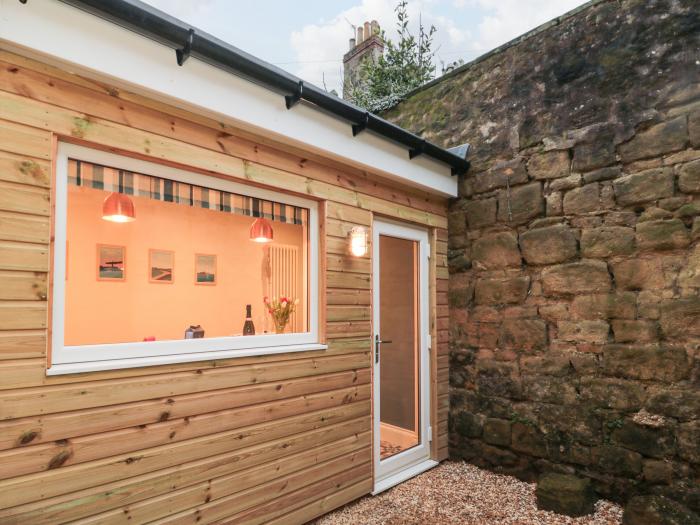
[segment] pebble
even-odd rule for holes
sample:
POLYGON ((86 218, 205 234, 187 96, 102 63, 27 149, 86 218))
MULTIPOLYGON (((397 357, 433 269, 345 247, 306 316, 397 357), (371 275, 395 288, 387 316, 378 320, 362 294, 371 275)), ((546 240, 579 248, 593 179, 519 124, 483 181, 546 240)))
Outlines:
POLYGON ((377 496, 366 496, 322 517, 311 523, 315 525, 416 525, 421 524, 502 525, 621 525, 623 511, 620 506, 604 500, 598 501, 594 515, 574 518, 536 509, 535 484, 520 481, 511 476, 496 474, 464 462, 446 461, 435 468, 409 480, 377 496))

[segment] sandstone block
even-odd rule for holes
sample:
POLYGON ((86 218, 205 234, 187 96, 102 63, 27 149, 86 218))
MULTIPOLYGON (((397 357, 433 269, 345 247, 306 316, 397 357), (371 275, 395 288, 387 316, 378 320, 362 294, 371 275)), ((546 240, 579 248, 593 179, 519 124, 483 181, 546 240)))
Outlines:
POLYGON ((681 288, 700 288, 700 245, 696 245, 694 249, 689 255, 687 263, 679 276, 678 283, 681 288))
POLYGON ((522 303, 526 299, 530 282, 530 276, 517 276, 517 277, 502 279, 479 279, 476 284, 475 295, 475 302, 479 305, 488 305, 507 304, 522 303))
POLYGON ((590 183, 578 188, 565 192, 563 200, 563 209, 565 215, 573 215, 594 212, 599 210, 600 189, 598 183, 590 183))
POLYGON ((657 322, 652 320, 616 319, 612 321, 612 327, 615 341, 621 343, 633 342, 644 343, 657 341, 659 337, 658 326, 657 322))
POLYGON ((493 190, 493 189, 506 187, 507 183, 511 186, 527 182, 528 178, 524 163, 520 157, 509 161, 499 163, 494 165, 487 171, 476 175, 473 179, 473 189, 475 193, 481 193, 493 190))
POLYGON ((559 191, 572 189, 580 186, 582 178, 580 174, 576 173, 568 176, 550 181, 548 188, 551 191, 559 191))
POLYGON ((587 173, 583 174, 583 180, 585 184, 602 181, 611 180, 616 178, 621 175, 621 169, 618 167, 606 167, 608 168, 603 168, 587 173))
POLYGON ((466 225, 465 214, 463 210, 459 210, 448 212, 448 229, 450 236, 454 237, 463 236, 466 232, 466 225))
POLYGON ((472 438, 477 438, 481 436, 483 428, 483 417, 464 411, 458 411, 456 412, 450 411, 450 427, 461 436, 472 438))
POLYGON ((567 176, 570 172, 570 161, 568 151, 560 151, 554 150, 535 154, 531 156, 527 163, 527 170, 530 176, 535 179, 553 179, 567 176))
POLYGON ((679 189, 683 192, 688 193, 700 193, 700 160, 696 160, 681 166, 678 182, 679 189))
POLYGON ((529 401, 533 401, 539 403, 551 403, 565 405, 573 405, 577 403, 578 398, 576 388, 573 382, 565 378, 548 376, 528 376, 523 376, 523 391, 525 398, 529 401))
POLYGON ((618 476, 634 477, 642 472, 642 457, 639 453, 619 447, 610 445, 605 445, 594 452, 596 462, 601 470, 618 476))
POLYGON ((628 449, 636 451, 648 457, 663 458, 674 455, 676 449, 674 429, 665 423, 658 426, 651 426, 639 424, 630 419, 626 419, 620 428, 615 429, 612 433, 612 440, 616 443, 628 449))
POLYGON ((517 377, 517 365, 509 362, 499 362, 488 359, 484 359, 477 362, 477 378, 476 382, 479 394, 486 397, 494 397, 514 399, 520 399, 522 396, 522 386, 520 381, 517 377))
POLYGON ((696 296, 682 299, 672 299, 665 302, 661 305, 661 314, 660 321, 662 331, 667 338, 671 338, 700 337, 700 297, 696 296))
POLYGON ((575 517, 594 513, 594 505, 598 501, 589 479, 563 474, 549 473, 544 475, 539 479, 536 490, 537 507, 540 509, 575 517))
POLYGON ((512 233, 508 232, 500 232, 481 237, 474 242, 472 248, 472 261, 475 266, 480 269, 496 269, 508 267, 518 267, 521 263, 521 258, 516 236, 512 233))
POLYGON ((593 406, 601 408, 627 411, 638 410, 643 404, 645 397, 645 390, 642 384, 634 381, 630 381, 622 379, 609 378, 581 377, 579 388, 582 401, 593 404, 593 406))
POLYGON ((583 230, 581 236, 581 251, 583 257, 601 258, 622 255, 627 255, 633 252, 635 247, 635 238, 634 231, 630 228, 614 226, 607 226, 583 230))
POLYGON ((689 375, 689 369, 687 355, 684 349, 676 347, 661 347, 631 346, 616 344, 606 346, 603 353, 603 370, 606 375, 630 379, 645 380, 653 380, 669 382, 682 380, 689 375))
POLYGON ((564 225, 557 225, 543 228, 538 228, 527 231, 520 235, 520 245, 522 252, 524 258, 528 264, 549 264, 567 261, 572 258, 577 254, 577 244, 576 239, 570 228, 564 225))
POLYGON ((477 229, 492 225, 496 220, 496 198, 489 198, 491 199, 475 200, 469 200, 464 206, 466 217, 466 221, 470 229, 477 229))
POLYGON ((651 483, 657 483, 670 484, 673 477, 673 465, 668 461, 653 459, 643 460, 643 476, 645 480, 651 483))
POLYGON ((559 321, 558 326, 558 338, 561 340, 578 343, 602 344, 607 342, 609 327, 608 323, 604 321, 594 320, 580 320, 576 321, 559 321))
POLYGON ((690 236, 688 230, 680 219, 674 219, 670 220, 661 220, 638 223, 636 229, 636 237, 638 246, 642 249, 663 250, 668 250, 686 247, 690 244, 690 236))
POLYGON ((605 319, 609 318, 632 319, 636 317, 636 297, 634 293, 630 292, 621 292, 613 294, 578 295, 573 299, 570 311, 573 317, 579 319, 605 319))
POLYGON ((681 424, 678 433, 678 440, 679 456, 688 461, 695 464, 700 464, 700 420, 696 420, 688 423, 681 424))
POLYGON ((563 209, 563 205, 562 196, 561 192, 553 192, 546 196, 546 214, 548 217, 552 216, 556 217, 562 215, 563 209))
POLYGON ((537 182, 521 186, 509 188, 511 190, 500 190, 498 197, 498 220, 504 222, 516 224, 521 224, 526 222, 533 218, 543 215, 544 211, 544 199, 542 193, 541 183, 537 182))
POLYGON ((650 495, 646 496, 636 496, 630 499, 626 505, 624 511, 622 525, 700 525, 700 517, 681 504, 675 501, 660 495, 650 495))
POLYGON ((637 204, 656 200, 661 198, 673 196, 674 182, 673 173, 671 168, 655 168, 621 177, 613 181, 614 190, 617 203, 623 206, 637 204))
POLYGON ((513 423, 511 435, 511 449, 538 457, 546 457, 547 451, 545 437, 531 424, 517 421, 513 423))
POLYGON ((574 149, 573 162, 573 169, 576 171, 588 171, 607 166, 614 163, 616 159, 615 147, 613 141, 613 137, 609 134, 602 134, 594 138, 597 139, 591 142, 577 144, 574 149))
POLYGON ((501 446, 509 446, 511 441, 511 422, 507 420, 492 418, 485 419, 483 430, 483 440, 490 444, 501 446))
POLYGON ((656 259, 631 259, 611 264, 613 274, 618 288, 626 290, 639 290, 656 289, 665 287, 666 281, 664 276, 662 260, 656 259))
POLYGON ((678 387, 657 389, 652 394, 645 406, 646 410, 651 413, 675 418, 681 421, 686 421, 696 419, 700 419, 700 390, 692 387, 688 388, 682 388, 678 387))
POLYGON ((700 239, 700 217, 696 217, 693 221, 691 232, 691 236, 693 240, 695 240, 700 239))
POLYGON ((688 139, 688 132, 685 115, 669 121, 658 124, 636 134, 632 139, 617 148, 624 163, 628 163, 640 159, 649 158, 684 149, 688 139))
POLYGON ((498 343, 501 347, 514 349, 533 350, 539 350, 545 348, 547 343, 547 332, 546 323, 540 319, 507 319, 502 323, 499 335, 498 343))
POLYGON ((700 215, 700 201, 695 201, 683 205, 677 209, 675 213, 676 217, 689 219, 696 216, 700 215))
POLYGON ((574 263, 563 264, 547 268, 542 273, 542 279, 544 294, 548 296, 567 295, 573 295, 587 293, 607 292, 611 285, 606 263, 599 261, 582 261, 574 263))
POLYGON ((700 110, 690 114, 688 118, 689 138, 691 143, 695 148, 700 147, 700 110))

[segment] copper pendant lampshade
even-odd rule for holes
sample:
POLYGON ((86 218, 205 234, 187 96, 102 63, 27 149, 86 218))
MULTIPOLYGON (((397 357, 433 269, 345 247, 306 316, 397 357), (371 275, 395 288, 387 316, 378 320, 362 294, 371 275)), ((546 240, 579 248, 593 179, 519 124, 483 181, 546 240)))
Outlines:
POLYGON ((260 243, 265 243, 272 242, 273 238, 273 229, 269 221, 263 217, 258 217, 251 226, 250 231, 250 240, 260 243))
POLYGON ((103 202, 102 219, 113 222, 122 223, 131 222, 135 220, 135 212, 133 202, 127 195, 113 191, 103 202))

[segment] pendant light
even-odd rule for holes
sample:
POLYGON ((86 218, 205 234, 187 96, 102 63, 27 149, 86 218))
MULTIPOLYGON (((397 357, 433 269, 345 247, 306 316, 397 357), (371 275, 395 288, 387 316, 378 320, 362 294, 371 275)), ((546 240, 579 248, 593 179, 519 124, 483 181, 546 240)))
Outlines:
POLYGON ((126 194, 122 193, 123 189, 123 174, 120 170, 119 175, 119 181, 118 192, 113 192, 105 198, 102 208, 102 219, 109 221, 119 223, 131 222, 135 220, 135 214, 134 205, 132 201, 126 194))
POLYGON ((250 229, 250 240, 259 243, 268 243, 273 241, 273 229, 269 221, 264 218, 264 212, 261 212, 261 216, 255 219, 250 229))

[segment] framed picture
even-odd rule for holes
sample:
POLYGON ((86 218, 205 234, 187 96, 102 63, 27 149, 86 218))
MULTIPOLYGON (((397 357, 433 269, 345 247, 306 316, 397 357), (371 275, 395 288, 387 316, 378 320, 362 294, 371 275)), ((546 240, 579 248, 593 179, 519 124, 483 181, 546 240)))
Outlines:
POLYGON ((121 246, 97 244, 97 280, 104 281, 125 281, 125 265, 126 247, 121 246))
POLYGON ((174 282, 174 251, 151 249, 149 251, 149 266, 148 268, 149 282, 158 283, 164 283, 169 284, 174 282))
POLYGON ((195 254, 195 284, 202 285, 216 285, 217 281, 217 256, 209 254, 195 254))

